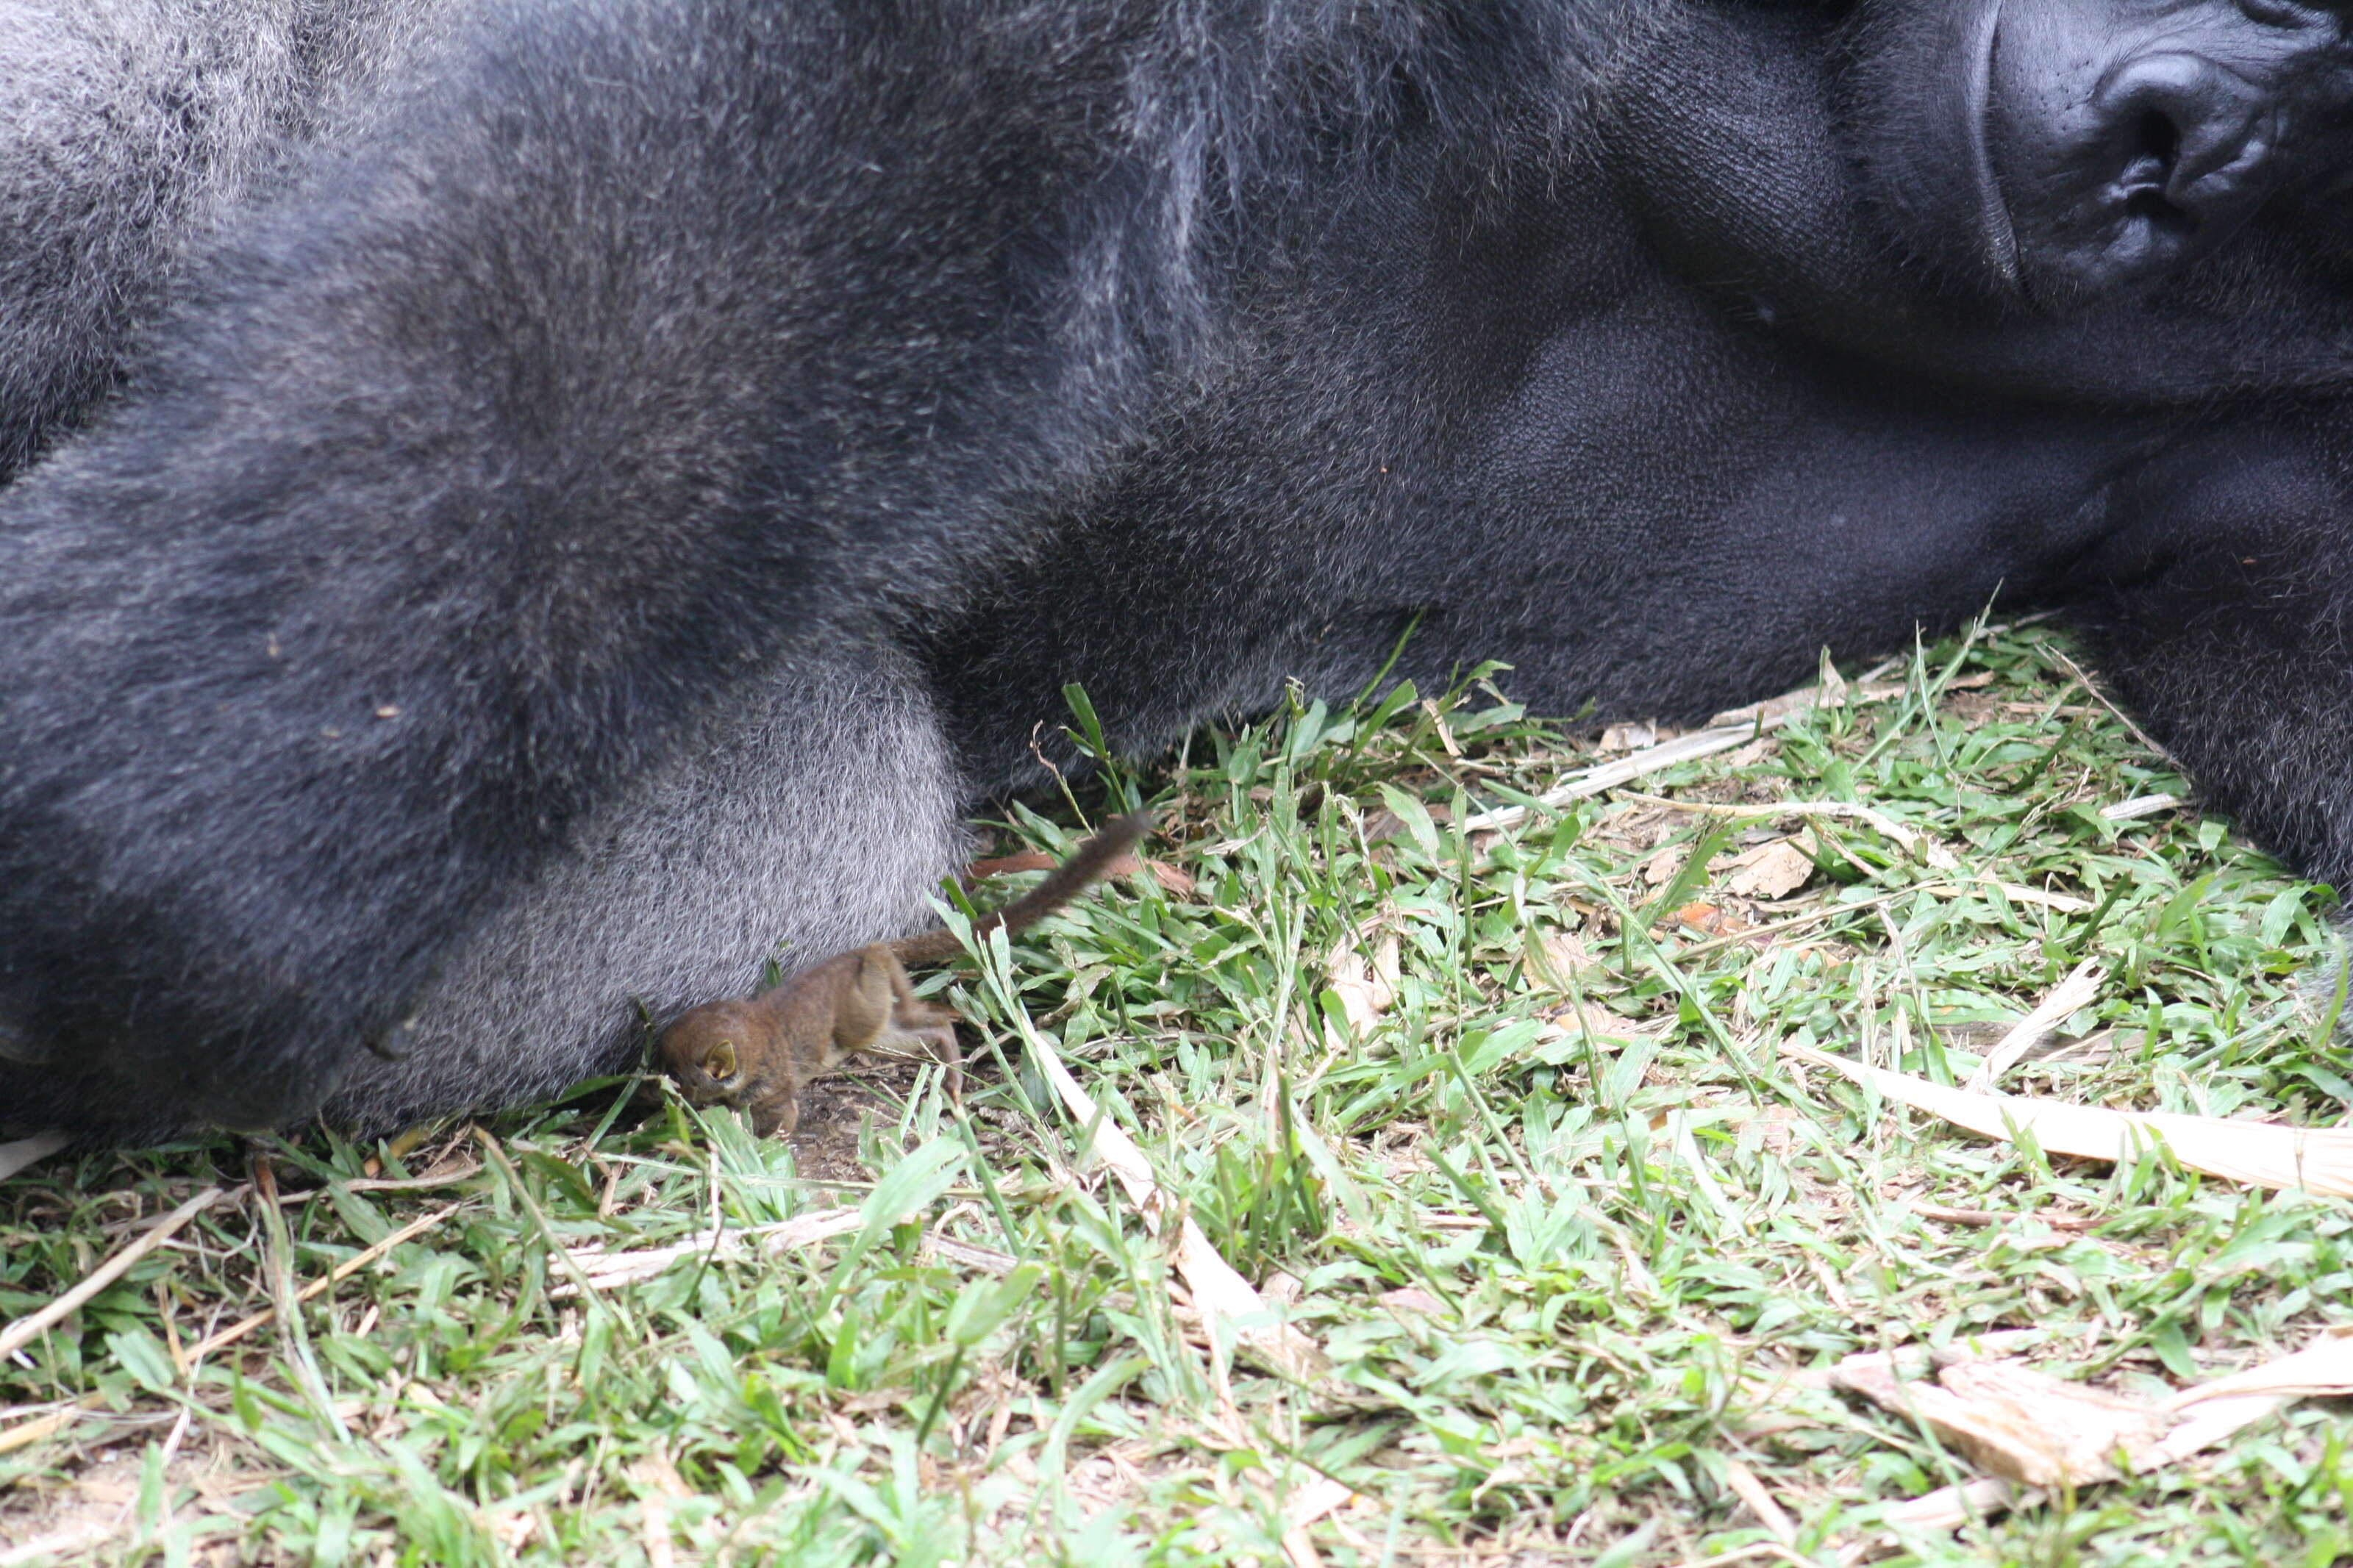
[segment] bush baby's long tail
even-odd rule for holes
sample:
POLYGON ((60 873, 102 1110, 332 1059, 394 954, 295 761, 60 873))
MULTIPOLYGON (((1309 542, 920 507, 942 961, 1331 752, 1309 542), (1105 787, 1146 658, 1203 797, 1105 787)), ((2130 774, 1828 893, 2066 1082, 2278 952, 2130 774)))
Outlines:
MULTIPOLYGON (((1001 927, 1010 934, 1021 931, 1081 894, 1150 830, 1151 815, 1140 812, 1108 821, 1027 895, 976 921, 973 934, 981 939, 1001 927)), ((943 930, 902 940, 892 946, 902 964, 916 965, 943 962, 963 952, 963 944, 952 931, 943 930)))

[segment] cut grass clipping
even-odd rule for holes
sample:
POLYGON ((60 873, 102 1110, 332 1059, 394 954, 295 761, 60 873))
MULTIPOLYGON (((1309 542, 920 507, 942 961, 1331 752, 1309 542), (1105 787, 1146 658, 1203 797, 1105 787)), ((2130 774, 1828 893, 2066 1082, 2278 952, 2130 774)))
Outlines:
MULTIPOLYGON (((1005 825, 987 902, 1107 812, 1149 804, 1163 826, 1140 868, 1019 942, 923 980, 964 1016, 979 1065, 962 1109, 923 1064, 881 1061, 813 1088, 799 1139, 757 1142, 733 1111, 693 1112, 656 1084, 607 1081, 533 1114, 417 1130, 387 1143, 206 1142, 130 1157, 0 1148, 0 1563, 1052 1564, 2332 1563, 2353 1552, 2343 1394, 2353 1376, 2341 980, 2327 891, 2295 882, 2184 803, 2189 788, 2097 699, 2058 641, 2032 626, 1955 642, 1681 738, 1630 727, 1576 743, 1499 701, 1510 675, 1341 713, 1309 704, 1005 825)), ((1073 741, 1098 750, 1091 711, 1074 696, 1073 741)))

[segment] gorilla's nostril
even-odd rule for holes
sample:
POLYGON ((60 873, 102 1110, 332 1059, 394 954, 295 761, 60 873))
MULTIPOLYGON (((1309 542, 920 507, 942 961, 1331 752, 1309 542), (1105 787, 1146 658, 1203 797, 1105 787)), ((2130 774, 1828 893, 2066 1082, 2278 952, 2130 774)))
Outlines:
POLYGON ((2162 109, 2149 108, 2141 112, 2134 125, 2135 149, 2120 180, 2125 194, 2124 207, 2126 216, 2167 235, 2188 236, 2198 227, 2197 215, 2173 200, 2170 195, 2182 153, 2183 134, 2179 121, 2162 109))
POLYGON ((1999 9, 1999 42, 1986 98, 1986 145, 2016 250, 2021 290, 2037 304, 2082 300, 2108 289, 2154 281, 2227 241, 2279 184, 2279 148, 2293 121, 2312 118, 2300 105, 2304 80, 2335 66, 2319 43, 2252 28, 2229 0, 1968 0, 1999 9))
POLYGON ((2194 214, 2170 202, 2158 190, 2144 188, 2133 192, 2126 197, 2125 209, 2127 215, 2168 234, 2187 236, 2198 228, 2198 220, 2194 214))

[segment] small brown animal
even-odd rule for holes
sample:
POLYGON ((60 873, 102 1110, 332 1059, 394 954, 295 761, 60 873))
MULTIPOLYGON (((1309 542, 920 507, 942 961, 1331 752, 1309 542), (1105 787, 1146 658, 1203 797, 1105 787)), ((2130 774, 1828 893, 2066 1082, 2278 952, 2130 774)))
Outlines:
MULTIPOLYGON (((963 951, 955 934, 943 930, 844 952, 817 964, 759 996, 708 1003, 688 1010, 664 1028, 657 1046, 659 1061, 691 1102, 747 1108, 756 1135, 789 1134, 797 1125, 802 1087, 858 1052, 926 1047, 945 1066, 952 1093, 961 1089, 961 1063, 951 1011, 913 995, 906 967, 942 962, 963 951)), ((1148 814, 1139 813, 1108 822, 1028 895, 974 922, 976 937, 996 930, 1019 932, 1075 897, 1141 838, 1151 825, 1148 814)))

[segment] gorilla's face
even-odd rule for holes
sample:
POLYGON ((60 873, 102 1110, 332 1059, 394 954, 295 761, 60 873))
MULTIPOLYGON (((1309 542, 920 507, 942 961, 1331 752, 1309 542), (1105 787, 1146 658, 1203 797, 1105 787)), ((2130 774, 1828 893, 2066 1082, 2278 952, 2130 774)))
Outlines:
POLYGON ((1954 280, 2049 311, 2065 311, 2108 295, 2159 281, 2229 238, 2273 197, 2343 181, 2346 121, 2353 115, 2353 57, 2344 5, 2254 0, 1862 0, 1850 39, 1855 68, 1849 100, 1872 193, 1918 255, 1954 280))

